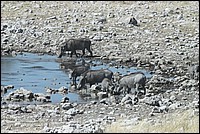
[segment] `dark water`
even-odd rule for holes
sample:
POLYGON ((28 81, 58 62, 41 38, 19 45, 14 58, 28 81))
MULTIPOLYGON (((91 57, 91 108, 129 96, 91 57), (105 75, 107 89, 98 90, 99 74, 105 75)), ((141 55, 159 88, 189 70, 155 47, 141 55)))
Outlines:
MULTIPOLYGON (((55 61, 57 58, 56 56, 46 55, 42 55, 27 53, 23 53, 22 55, 18 55, 15 57, 1 57, 1 85, 14 85, 14 89, 8 90, 8 93, 22 87, 25 89, 30 90, 35 93, 42 93, 46 94, 46 92, 45 87, 49 87, 54 89, 58 89, 62 86, 69 87, 71 81, 68 76, 67 72, 60 69, 59 64, 59 63, 55 61)), ((99 61, 92 61, 92 63, 96 66, 92 66, 91 69, 95 69, 108 68, 112 71, 115 72, 119 72, 122 74, 127 74, 127 72, 134 72, 139 71, 135 69, 137 68, 119 68, 111 67, 107 64, 104 64, 99 61)), ((55 103, 59 103, 64 96, 67 96, 70 100, 72 102, 80 102, 78 103, 84 102, 84 101, 79 94, 75 93, 69 93, 65 95, 63 95, 58 93, 56 94, 52 94, 51 97, 51 102, 55 104, 55 103)), ((139 70, 143 72, 144 72, 147 77, 151 77, 151 74, 147 72, 144 70, 139 70)), ((88 62, 87 58, 85 62, 88 62)))

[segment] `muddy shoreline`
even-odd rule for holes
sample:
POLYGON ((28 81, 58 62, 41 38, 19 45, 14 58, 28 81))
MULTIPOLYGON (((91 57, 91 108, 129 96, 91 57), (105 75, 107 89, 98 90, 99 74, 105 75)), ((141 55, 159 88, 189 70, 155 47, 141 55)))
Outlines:
MULTIPOLYGON (((147 89, 147 94, 139 99, 138 103, 134 105, 133 100, 129 100, 130 96, 125 96, 120 98, 117 96, 109 96, 96 101, 92 101, 85 104, 81 104, 65 102, 55 105, 47 103, 39 105, 33 105, 21 106, 17 104, 1 105, 1 132, 67 132, 71 133, 75 132, 100 133, 105 131, 108 125, 121 119, 135 123, 141 120, 146 120, 154 124, 162 120, 166 115, 184 111, 190 109, 192 110, 191 116, 195 115, 199 116, 199 79, 192 79, 188 74, 188 67, 190 64, 199 65, 199 2, 194 1, 190 2, 147 2, 143 1, 129 2, 112 2, 108 1, 102 2, 77 2, 79 1, 59 2, 54 1, 48 2, 40 2, 36 1, 24 2, 11 2, 3 1, 1 4, 2 11, 1 18, 1 56, 11 55, 14 56, 22 52, 41 53, 45 53, 57 56, 61 41, 71 38, 75 38, 88 37, 92 42, 92 49, 94 56, 109 63, 116 62, 116 66, 123 66, 127 65, 151 71, 153 76, 146 85, 147 89), (129 24, 130 19, 134 16, 138 22, 137 26, 129 24), (175 79, 169 81, 170 76, 175 79)), ((85 55, 90 55, 87 51, 85 55)))

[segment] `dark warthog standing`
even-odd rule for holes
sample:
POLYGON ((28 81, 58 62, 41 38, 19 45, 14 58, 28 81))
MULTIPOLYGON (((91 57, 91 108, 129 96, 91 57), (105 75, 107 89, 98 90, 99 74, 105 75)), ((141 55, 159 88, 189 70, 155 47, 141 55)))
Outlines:
POLYGON ((128 92, 129 93, 131 89, 131 88, 135 88, 135 94, 139 94, 138 93, 139 86, 142 86, 143 91, 144 89, 144 94, 146 94, 145 84, 146 82, 146 75, 145 77, 144 73, 140 72, 134 72, 136 73, 132 73, 124 76, 119 80, 119 91, 122 87, 123 89, 124 94, 126 92, 128 92))
POLYGON ((101 69, 99 70, 89 70, 85 72, 80 76, 80 80, 78 86, 77 90, 78 89, 80 89, 85 86, 86 83, 89 83, 90 84, 90 88, 93 84, 97 83, 101 83, 102 82, 104 78, 108 78, 110 80, 112 79, 113 73, 113 72, 107 69, 101 69))
POLYGON ((71 51, 71 53, 70 57, 72 57, 72 56, 75 52, 76 57, 78 57, 76 51, 77 50, 82 50, 82 54, 83 52, 82 57, 85 53, 85 49, 86 49, 90 52, 90 56, 92 56, 91 46, 91 42, 90 40, 85 38, 80 38, 82 39, 70 39, 63 43, 63 46, 61 46, 58 58, 61 58, 63 54, 67 51, 71 51))
POLYGON ((82 59, 82 65, 80 65, 74 66, 74 67, 69 73, 69 78, 71 79, 72 78, 73 85, 77 86, 76 85, 76 78, 82 74, 86 71, 90 69, 90 66, 87 62, 86 64, 84 59, 82 59))

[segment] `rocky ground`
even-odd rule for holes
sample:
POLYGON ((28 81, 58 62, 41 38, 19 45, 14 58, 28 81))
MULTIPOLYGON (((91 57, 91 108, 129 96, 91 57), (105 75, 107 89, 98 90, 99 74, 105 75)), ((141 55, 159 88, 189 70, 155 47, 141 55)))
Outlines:
MULTIPOLYGON (((46 1, 41 2, 37 1, 1 1, 1 56, 8 55, 13 55, 23 52, 56 54, 62 41, 70 38, 87 37, 91 39, 92 43, 92 50, 95 56, 103 60, 112 61, 116 61, 116 65, 128 65, 149 70, 153 73, 153 77, 146 83, 147 94, 139 99, 138 103, 134 103, 134 96, 128 95, 119 99, 115 96, 106 97, 100 100, 88 102, 87 104, 80 104, 67 102, 54 105, 47 103, 39 105, 24 105, 12 104, 6 105, 2 101, 1 106, 1 132, 99 132, 104 132, 107 125, 122 118, 134 124, 141 120, 146 119, 150 122, 154 123, 158 122, 167 114, 184 111, 191 108, 194 112, 191 114, 199 116, 199 83, 197 70, 188 71, 188 66, 193 64, 199 65, 199 1, 188 1, 176 2, 166 1, 162 2, 132 1, 126 2, 120 1, 114 2, 108 1, 86 2, 70 1, 66 2, 46 1), (137 25, 129 24, 131 17, 135 17, 138 23, 137 25), (191 75, 196 77, 189 77, 191 75)), ((1 91, 9 87, 1 87, 1 91)))

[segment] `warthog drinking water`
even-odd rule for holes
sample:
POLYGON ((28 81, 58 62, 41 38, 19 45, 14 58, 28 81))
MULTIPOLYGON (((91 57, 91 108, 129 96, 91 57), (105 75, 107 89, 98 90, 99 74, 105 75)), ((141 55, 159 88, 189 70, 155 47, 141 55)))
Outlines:
POLYGON ((139 86, 142 86, 143 91, 144 89, 144 94, 146 94, 145 84, 146 82, 146 76, 141 72, 134 72, 136 73, 132 73, 124 76, 119 80, 119 91, 122 87, 123 89, 124 94, 127 91, 129 93, 131 89, 131 88, 135 88, 136 89, 135 92, 137 95, 138 93, 139 86))
POLYGON ((90 66, 87 62, 86 64, 84 59, 82 59, 82 65, 74 66, 74 67, 71 71, 70 69, 69 76, 70 80, 72 78, 73 85, 77 86, 76 85, 76 78, 82 74, 86 71, 90 69, 90 66))
POLYGON ((90 56, 92 56, 91 46, 91 42, 90 40, 85 38, 80 38, 82 39, 70 39, 65 42, 63 42, 61 47, 60 50, 58 58, 61 58, 66 51, 71 51, 71 53, 70 57, 72 57, 72 56, 75 52, 76 57, 78 57, 77 52, 76 54, 76 50, 82 50, 82 57, 85 53, 85 49, 86 49, 90 52, 90 56))
POLYGON ((80 89, 85 86, 86 83, 89 83, 90 85, 90 86, 96 83, 100 83, 102 82, 104 78, 108 78, 110 80, 112 79, 113 73, 113 72, 107 69, 102 69, 98 70, 89 70, 85 72, 80 76, 80 80, 78 86, 77 90, 78 89, 80 89))

